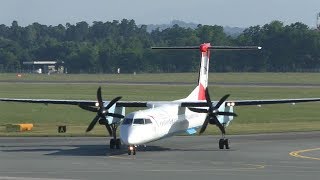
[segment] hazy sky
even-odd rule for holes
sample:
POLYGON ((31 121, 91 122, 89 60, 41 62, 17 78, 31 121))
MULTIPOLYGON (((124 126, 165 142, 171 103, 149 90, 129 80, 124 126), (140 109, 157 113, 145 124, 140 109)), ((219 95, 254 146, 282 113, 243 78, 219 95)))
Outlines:
POLYGON ((316 15, 320 10, 320 0, 115 0, 19 0, 0 0, 0 24, 11 25, 13 20, 17 20, 20 26, 25 26, 37 22, 42 24, 53 25, 63 24, 64 25, 68 22, 72 24, 81 21, 86 21, 91 24, 94 21, 108 21, 125 19, 134 19, 137 24, 166 24, 174 20, 182 20, 186 22, 192 22, 201 24, 246 27, 254 25, 263 25, 274 20, 279 20, 287 24, 295 22, 302 22, 311 27, 315 27, 316 21, 316 15))

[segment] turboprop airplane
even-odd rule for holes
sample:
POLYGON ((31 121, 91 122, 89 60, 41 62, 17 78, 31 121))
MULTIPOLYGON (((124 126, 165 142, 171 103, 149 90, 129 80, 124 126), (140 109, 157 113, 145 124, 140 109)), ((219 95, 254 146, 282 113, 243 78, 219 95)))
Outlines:
POLYGON ((286 99, 260 100, 245 100, 227 101, 229 94, 225 95, 218 101, 211 101, 208 88, 208 75, 210 50, 258 50, 262 47, 252 46, 237 47, 231 46, 211 46, 210 43, 204 43, 199 46, 177 47, 155 47, 152 49, 198 49, 201 53, 201 60, 200 64, 198 84, 190 94, 185 98, 173 101, 118 101, 122 98, 120 96, 115 98, 110 101, 103 101, 100 86, 97 91, 97 101, 87 100, 66 100, 44 99, 24 99, 0 98, 1 101, 33 103, 56 104, 77 105, 82 109, 97 113, 88 127, 86 131, 91 131, 97 123, 104 125, 112 138, 110 141, 110 149, 120 148, 122 143, 128 146, 128 154, 136 155, 136 147, 140 145, 144 145, 150 142, 169 137, 179 133, 185 132, 188 134, 195 134, 200 127, 199 133, 202 134, 206 129, 208 124, 215 125, 220 129, 222 137, 219 141, 219 149, 230 149, 228 138, 225 137, 226 132, 226 128, 237 114, 234 113, 234 106, 292 103, 320 101, 320 98, 286 99), (148 109, 133 112, 125 115, 125 107, 147 107, 148 109), (120 138, 117 138, 116 131, 120 126, 120 138))

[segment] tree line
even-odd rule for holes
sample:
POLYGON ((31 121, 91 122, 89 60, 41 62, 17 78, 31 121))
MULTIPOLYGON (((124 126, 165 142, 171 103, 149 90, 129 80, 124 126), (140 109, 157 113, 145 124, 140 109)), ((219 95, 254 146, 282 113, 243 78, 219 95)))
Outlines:
POLYGON ((22 62, 27 61, 58 60, 63 62, 69 73, 115 73, 119 67, 123 73, 144 72, 152 73, 159 72, 193 72, 198 70, 199 64, 199 51, 167 51, 151 50, 150 46, 178 46, 199 45, 205 42, 210 42, 214 45, 256 45, 264 47, 262 51, 212 51, 210 71, 218 72, 281 72, 320 71, 320 32, 310 28, 306 25, 298 22, 286 26, 281 21, 274 21, 262 26, 254 26, 247 28, 238 37, 232 37, 225 34, 222 26, 214 25, 199 25, 194 29, 181 27, 176 25, 163 30, 158 29, 148 32, 146 25, 136 25, 134 20, 124 19, 120 21, 105 22, 97 21, 90 25, 84 21, 73 24, 50 26, 34 23, 25 27, 19 26, 17 21, 13 21, 11 26, 0 25, 0 72, 20 72, 24 68, 22 62))

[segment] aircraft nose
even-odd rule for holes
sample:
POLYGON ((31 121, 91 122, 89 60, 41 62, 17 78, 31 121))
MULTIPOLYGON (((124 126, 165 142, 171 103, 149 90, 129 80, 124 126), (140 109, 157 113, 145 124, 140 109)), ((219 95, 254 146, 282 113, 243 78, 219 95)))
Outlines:
POLYGON ((127 145, 135 145, 139 143, 139 140, 135 135, 133 131, 134 131, 132 127, 127 125, 125 126, 121 126, 120 133, 120 137, 123 143, 127 145))
POLYGON ((128 128, 130 127, 125 126, 121 126, 120 129, 120 138, 123 143, 127 145, 129 145, 129 143, 128 138, 129 140, 128 135, 129 135, 128 128))

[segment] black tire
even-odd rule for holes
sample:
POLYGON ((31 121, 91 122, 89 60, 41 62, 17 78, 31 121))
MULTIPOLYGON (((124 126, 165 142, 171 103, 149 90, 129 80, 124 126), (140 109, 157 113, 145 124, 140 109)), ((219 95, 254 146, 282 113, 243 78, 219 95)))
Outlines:
POLYGON ((220 139, 219 142, 219 149, 223 149, 224 147, 224 141, 225 143, 224 139, 220 139))
POLYGON ((136 155, 136 149, 133 150, 133 155, 136 155))
POLYGON ((116 149, 120 149, 121 147, 121 140, 120 139, 116 139, 116 144, 115 142, 116 148, 116 149))
POLYGON ((230 149, 229 145, 229 141, 230 140, 226 139, 225 138, 224 143, 226 149, 230 149))
POLYGON ((114 149, 115 147, 115 143, 116 143, 114 139, 110 139, 110 149, 114 149))
POLYGON ((128 150, 128 155, 131 155, 131 150, 128 150))

